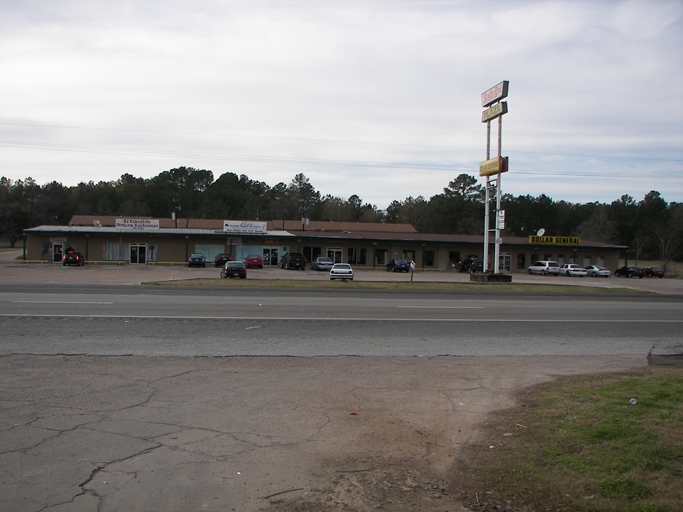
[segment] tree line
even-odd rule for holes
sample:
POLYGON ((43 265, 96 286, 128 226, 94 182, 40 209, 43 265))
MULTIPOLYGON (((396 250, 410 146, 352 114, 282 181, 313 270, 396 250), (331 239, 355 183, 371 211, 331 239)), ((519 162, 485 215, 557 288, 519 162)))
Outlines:
MULTIPOLYGON (((169 218, 174 213, 182 226, 182 219, 199 218, 251 220, 298 220, 304 218, 314 221, 405 223, 413 225, 418 232, 429 233, 481 235, 484 231, 485 189, 472 175, 460 174, 438 194, 428 199, 421 196, 392 201, 384 211, 364 201, 357 194, 346 198, 320 194, 304 174, 296 174, 290 183, 281 182, 272 187, 263 182, 228 172, 215 179, 212 171, 179 166, 146 180, 126 173, 115 181, 89 182, 67 187, 55 181, 40 186, 31 178, 14 181, 4 177, 0 178, 0 237, 7 239, 13 247, 22 238, 24 229, 41 225, 66 225, 74 214, 169 218)), ((597 202, 582 204, 554 200, 543 194, 536 197, 502 195, 501 208, 506 211, 503 235, 527 237, 542 228, 550 235, 575 236, 592 241, 629 246, 629 258, 666 261, 683 261, 683 204, 667 203, 658 191, 650 191, 640 202, 626 194, 608 204, 597 202)), ((495 210, 492 199, 491 212, 495 210)))

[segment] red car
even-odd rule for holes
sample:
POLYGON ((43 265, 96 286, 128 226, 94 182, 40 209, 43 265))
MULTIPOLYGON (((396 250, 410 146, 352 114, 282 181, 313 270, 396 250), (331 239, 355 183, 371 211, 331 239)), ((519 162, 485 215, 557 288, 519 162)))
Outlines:
POLYGON ((262 256, 254 254, 252 254, 247 256, 245 263, 246 268, 263 268, 263 261, 262 256))
POLYGON ((644 266, 643 271, 644 276, 649 278, 656 277, 660 278, 664 277, 664 272, 661 268, 657 267, 645 267, 644 266))

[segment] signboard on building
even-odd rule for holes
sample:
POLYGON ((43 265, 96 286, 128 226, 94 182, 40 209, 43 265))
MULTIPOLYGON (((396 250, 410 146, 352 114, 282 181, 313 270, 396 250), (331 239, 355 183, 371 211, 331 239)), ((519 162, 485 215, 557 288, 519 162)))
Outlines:
POLYGON ((580 237, 573 237, 551 236, 529 236, 529 243, 532 244, 557 245, 580 245, 580 237))
POLYGON ((224 220, 223 231, 227 232, 240 233, 266 233, 267 222, 247 221, 236 221, 224 220))
POLYGON ((155 231, 159 230, 159 219, 116 219, 115 224, 115 229, 126 230, 155 231))

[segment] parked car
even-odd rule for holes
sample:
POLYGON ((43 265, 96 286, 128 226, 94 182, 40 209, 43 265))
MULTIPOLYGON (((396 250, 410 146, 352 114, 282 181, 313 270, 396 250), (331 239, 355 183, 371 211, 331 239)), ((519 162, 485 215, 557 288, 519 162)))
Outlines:
POLYGON ((330 271, 334 263, 332 259, 328 257, 319 256, 314 259, 311 265, 311 270, 325 270, 330 271))
POLYGON ((635 277, 641 278, 644 277, 644 272, 640 267, 632 266, 623 266, 614 272, 615 277, 626 277, 630 278, 635 277))
POLYGON ((284 269, 290 269, 305 270, 306 260, 302 253, 291 252, 285 254, 282 258, 280 263, 280 267, 284 269))
POLYGON ((215 267, 224 267, 227 262, 232 260, 231 255, 224 253, 223 253, 216 255, 214 263, 215 267))
POLYGON ((483 272, 483 260, 479 258, 470 257, 460 263, 460 267, 459 270, 461 273, 466 272, 474 273, 475 272, 483 272))
POLYGON ((330 280, 340 279, 343 281, 350 280, 354 280, 354 275, 353 270, 350 264, 342 263, 337 263, 332 266, 330 272, 330 280))
POLYGON ((196 266, 205 267, 206 265, 206 260, 204 255, 199 253, 195 253, 191 254, 188 260, 188 267, 196 266))
POLYGON ((665 273, 664 272, 661 268, 657 267, 645 267, 641 270, 643 270, 644 276, 649 278, 656 277, 660 278, 664 277, 665 273))
POLYGON ((611 271, 605 267, 597 265, 590 265, 585 267, 588 275, 592 277, 602 277, 609 278, 611 275, 611 271))
POLYGON ((587 275, 587 270, 577 264, 573 263, 565 264, 560 266, 560 274, 568 276, 579 277, 583 277, 587 275))
POLYGON ((245 266, 247 268, 258 268, 263 269, 263 260, 262 256, 255 254, 251 254, 246 257, 245 266))
POLYGON ((223 268, 220 273, 221 278, 229 278, 238 277, 242 279, 247 279, 247 269, 244 263, 240 261, 229 261, 225 263, 223 268))
POLYGON ((74 251, 76 250, 70 247, 65 250, 65 251, 62 257, 63 266, 71 265, 82 266, 85 264, 85 260, 80 252, 74 251))
POLYGON ((386 270, 393 272, 410 272, 410 267, 409 263, 405 260, 401 259, 393 259, 388 263, 386 265, 386 270))
POLYGON ((560 267, 558 263, 554 261, 545 260, 541 260, 535 262, 528 267, 528 274, 537 274, 544 275, 549 274, 557 276, 560 272, 560 267))

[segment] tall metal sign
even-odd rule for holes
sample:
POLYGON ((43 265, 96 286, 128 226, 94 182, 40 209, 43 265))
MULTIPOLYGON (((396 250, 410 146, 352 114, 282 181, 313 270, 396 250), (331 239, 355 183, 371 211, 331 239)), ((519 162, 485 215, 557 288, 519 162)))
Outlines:
POLYGON ((503 81, 482 94, 482 107, 486 109, 482 113, 481 122, 486 124, 487 131, 486 150, 486 160, 480 163, 480 177, 486 177, 483 264, 483 271, 488 272, 489 234, 494 231, 495 254, 494 259, 494 273, 500 273, 500 250, 501 240, 500 231, 504 228, 505 212, 501 210, 501 174, 508 171, 508 157, 502 157, 502 116, 508 112, 507 102, 501 101, 508 96, 509 81, 503 81), (498 144, 496 157, 491 158, 491 123, 493 119, 498 119, 498 144), (495 228, 490 228, 490 191, 494 186, 496 191, 496 209, 495 228))

